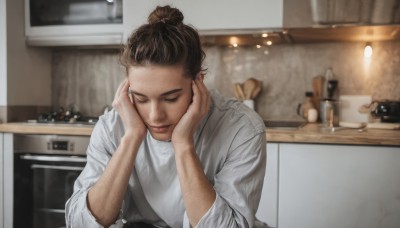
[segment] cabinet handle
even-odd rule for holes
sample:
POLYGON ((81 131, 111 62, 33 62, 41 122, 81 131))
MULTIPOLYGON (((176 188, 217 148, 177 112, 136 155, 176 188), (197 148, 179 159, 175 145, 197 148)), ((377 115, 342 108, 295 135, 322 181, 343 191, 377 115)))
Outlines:
POLYGON ((75 162, 86 163, 87 159, 84 157, 77 157, 59 156, 53 156, 35 155, 21 155, 20 158, 26 160, 40 161, 44 161, 63 162, 75 162))
POLYGON ((81 171, 85 168, 82 167, 70 166, 65 166, 49 165, 42 165, 34 164, 30 166, 32 167, 30 168, 35 169, 46 169, 63 170, 77 171, 81 171))

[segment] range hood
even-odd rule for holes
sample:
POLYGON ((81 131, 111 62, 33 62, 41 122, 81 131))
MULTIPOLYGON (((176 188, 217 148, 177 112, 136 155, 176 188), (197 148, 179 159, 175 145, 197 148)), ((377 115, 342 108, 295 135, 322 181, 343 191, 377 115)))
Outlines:
POLYGON ((232 35, 208 36, 203 36, 202 41, 205 46, 255 46, 259 45, 263 46, 267 45, 286 44, 316 43, 325 42, 367 42, 388 41, 395 40, 400 41, 400 25, 356 25, 332 25, 330 26, 325 26, 301 28, 290 28, 267 32, 254 32, 250 34, 232 35))
POLYGON ((261 31, 252 31, 246 34, 238 33, 234 36, 229 34, 218 36, 203 36, 202 40, 205 45, 240 46, 287 44, 312 43, 325 42, 374 42, 381 41, 400 40, 400 0, 354 0, 350 1, 346 0, 284 0, 284 28, 261 31))
POLYGON ((400 40, 400 25, 364 25, 360 26, 336 25, 326 27, 310 28, 300 28, 288 29, 283 32, 287 34, 284 37, 286 42, 290 43, 333 42, 372 42, 381 41, 400 40))

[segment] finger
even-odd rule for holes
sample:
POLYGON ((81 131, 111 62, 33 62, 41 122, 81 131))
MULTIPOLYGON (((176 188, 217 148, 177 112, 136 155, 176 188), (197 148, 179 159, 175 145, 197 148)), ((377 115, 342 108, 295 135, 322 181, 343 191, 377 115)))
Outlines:
POLYGON ((201 108, 203 112, 207 112, 209 107, 210 99, 210 97, 209 92, 202 79, 203 78, 199 79, 197 83, 200 95, 201 95, 202 104, 201 108))
POLYGON ((134 100, 130 90, 130 85, 129 80, 127 80, 125 85, 123 87, 120 92, 121 98, 127 98, 130 102, 131 103, 134 105, 134 100))
POLYGON ((200 113, 198 112, 201 111, 201 107, 202 99, 197 83, 197 79, 192 81, 193 98, 193 102, 192 104, 194 107, 196 113, 200 113))
POLYGON ((127 78, 123 85, 120 91, 120 95, 122 95, 124 97, 128 97, 129 93, 129 87, 130 87, 128 79, 127 78))
POLYGON ((203 118, 206 114, 207 114, 209 110, 209 106, 211 101, 209 92, 207 88, 203 82, 202 78, 200 78, 197 83, 198 85, 199 92, 201 95, 201 100, 202 100, 200 108, 200 113, 203 118))
POLYGON ((127 78, 125 78, 120 84, 117 89, 116 93, 115 94, 114 100, 115 100, 119 97, 120 93, 127 81, 127 78))

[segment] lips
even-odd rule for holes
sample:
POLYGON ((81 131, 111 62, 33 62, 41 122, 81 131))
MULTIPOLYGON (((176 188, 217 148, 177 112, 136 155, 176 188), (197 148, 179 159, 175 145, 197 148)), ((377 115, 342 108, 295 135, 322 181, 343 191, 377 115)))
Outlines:
POLYGON ((152 126, 154 125, 148 125, 148 128, 154 132, 159 133, 163 133, 167 132, 169 128, 172 125, 158 125, 152 126))

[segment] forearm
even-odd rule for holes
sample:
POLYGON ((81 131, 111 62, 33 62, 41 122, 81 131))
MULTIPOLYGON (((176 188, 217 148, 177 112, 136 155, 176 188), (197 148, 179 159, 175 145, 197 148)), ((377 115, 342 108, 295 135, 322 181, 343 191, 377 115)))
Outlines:
POLYGON ((88 193, 87 202, 89 209, 98 222, 104 226, 108 226, 114 223, 119 213, 122 202, 135 161, 137 152, 141 142, 140 140, 135 140, 130 135, 126 135, 121 139, 121 143, 107 165, 101 177, 91 189, 88 193))
POLYGON ((193 146, 186 147, 175 148, 176 152, 176 160, 177 170, 180 182, 180 185, 187 214, 190 222, 193 227, 196 226, 199 221, 210 208, 213 204, 215 200, 216 196, 215 190, 208 180, 204 173, 203 168, 197 155, 194 150, 193 146))

